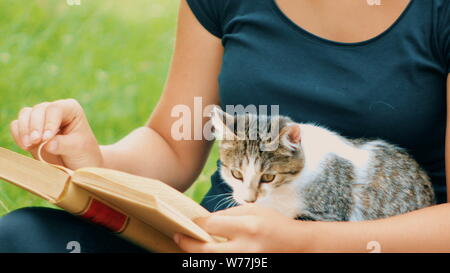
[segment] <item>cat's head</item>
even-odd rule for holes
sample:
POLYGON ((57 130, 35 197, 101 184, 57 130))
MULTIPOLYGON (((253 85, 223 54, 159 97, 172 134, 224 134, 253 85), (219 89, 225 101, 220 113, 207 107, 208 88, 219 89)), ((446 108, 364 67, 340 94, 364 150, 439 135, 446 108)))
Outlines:
POLYGON ((215 107, 212 113, 211 119, 214 130, 214 134, 219 143, 221 166, 221 175, 225 182, 232 188, 234 200, 241 204, 257 202, 293 180, 300 174, 304 165, 304 156, 301 144, 300 126, 287 117, 279 116, 272 117, 252 114, 231 115, 215 107))

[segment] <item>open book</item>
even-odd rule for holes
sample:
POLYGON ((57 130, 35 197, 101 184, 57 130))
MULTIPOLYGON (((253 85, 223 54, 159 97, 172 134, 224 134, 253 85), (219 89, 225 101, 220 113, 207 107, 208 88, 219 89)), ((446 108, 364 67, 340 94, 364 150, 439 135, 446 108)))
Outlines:
POLYGON ((155 180, 132 175, 114 170, 97 168, 84 168, 74 171, 33 159, 0 147, 0 178, 5 180, 43 198, 48 201, 65 210, 100 225, 149 250, 156 252, 182 252, 172 240, 173 233, 181 233, 205 242, 217 240, 209 235, 191 220, 195 218, 209 215, 209 212, 185 195, 162 182, 155 180))

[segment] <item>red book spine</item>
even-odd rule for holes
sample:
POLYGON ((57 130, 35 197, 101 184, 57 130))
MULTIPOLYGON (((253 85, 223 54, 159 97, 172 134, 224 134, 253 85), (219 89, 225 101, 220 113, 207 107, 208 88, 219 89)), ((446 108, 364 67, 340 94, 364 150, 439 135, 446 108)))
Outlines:
POLYGON ((96 199, 92 199, 89 203, 88 208, 80 215, 81 217, 106 228, 113 232, 120 233, 125 229, 128 222, 128 216, 116 210, 96 199))

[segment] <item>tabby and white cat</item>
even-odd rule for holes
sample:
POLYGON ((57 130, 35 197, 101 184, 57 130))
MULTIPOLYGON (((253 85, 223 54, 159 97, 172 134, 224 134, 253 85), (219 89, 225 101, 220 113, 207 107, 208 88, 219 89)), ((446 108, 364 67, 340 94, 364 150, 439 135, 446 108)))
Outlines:
POLYGON ((434 193, 428 177, 415 160, 402 149, 381 140, 347 139, 325 128, 311 124, 300 124, 293 122, 290 118, 281 116, 271 117, 259 115, 245 114, 232 116, 215 107, 211 118, 215 137, 220 140, 221 177, 231 187, 234 200, 240 204, 253 203, 272 208, 289 217, 298 219, 324 221, 356 221, 383 218, 408 212, 434 204, 434 193), (261 149, 266 145, 273 144, 274 138, 279 142, 275 149, 261 149), (256 139, 247 136, 256 128, 260 131, 256 139), (277 128, 276 138, 268 136, 274 134, 272 128, 277 128), (246 124, 240 127, 236 124, 246 124), (245 129, 240 131, 237 127, 245 129))

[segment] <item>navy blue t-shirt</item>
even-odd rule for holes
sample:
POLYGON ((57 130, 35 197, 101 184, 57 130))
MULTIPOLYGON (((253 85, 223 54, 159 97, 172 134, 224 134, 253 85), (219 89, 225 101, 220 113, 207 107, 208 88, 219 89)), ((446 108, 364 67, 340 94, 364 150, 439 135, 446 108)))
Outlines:
MULTIPOLYGON (((219 83, 221 105, 279 105, 280 114, 289 116, 298 122, 312 122, 322 125, 350 138, 380 138, 407 149, 431 177, 439 203, 446 202, 445 155, 446 104, 446 82, 450 67, 450 0, 412 0, 399 18, 383 33, 366 41, 354 43, 341 43, 321 38, 303 29, 288 18, 273 0, 188 0, 188 4, 199 21, 209 32, 221 39, 224 48, 223 65, 218 79, 219 83)), ((222 181, 218 171, 212 177, 212 187, 201 204, 211 211, 220 209, 227 205, 216 206, 222 200, 215 195, 231 191, 222 181)))

